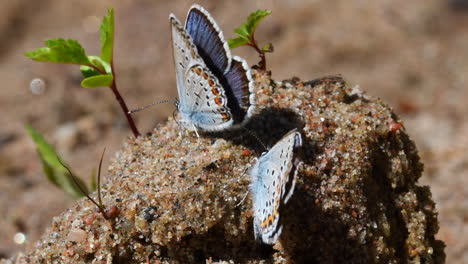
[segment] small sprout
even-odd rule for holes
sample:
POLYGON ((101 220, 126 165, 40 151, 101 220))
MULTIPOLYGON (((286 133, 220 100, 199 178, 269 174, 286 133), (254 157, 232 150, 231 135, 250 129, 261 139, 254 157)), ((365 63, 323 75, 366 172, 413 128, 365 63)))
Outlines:
POLYGON ((101 207, 104 207, 102 202, 101 191, 101 173, 102 163, 105 152, 105 147, 101 156, 99 165, 98 170, 97 185, 98 197, 99 203, 101 207))
POLYGON ((78 180, 80 179, 75 176, 74 176, 69 167, 64 164, 57 156, 57 159, 59 162, 68 172, 69 177, 84 196, 86 196, 88 200, 95 204, 105 219, 108 220, 114 215, 116 214, 115 211, 114 207, 116 207, 117 206, 113 206, 111 210, 108 212, 102 202, 100 184, 100 179, 102 164, 103 159, 105 151, 105 147, 101 156, 98 171, 97 184, 98 198, 98 202, 97 202, 92 198, 88 194, 85 189, 83 189, 78 180))
POLYGON ((37 150, 39 156, 42 162, 43 168, 46 175, 50 182, 57 186, 65 192, 71 196, 76 199, 80 198, 88 194, 88 189, 85 184, 81 179, 77 177, 72 181, 70 178, 71 171, 65 169, 57 153, 53 147, 49 144, 46 141, 42 135, 32 127, 28 125, 26 128, 29 134, 35 143, 37 150))
POLYGON ((264 71, 266 70, 266 63, 265 52, 273 52, 273 46, 270 42, 262 47, 264 48, 259 48, 255 38, 255 31, 259 23, 266 17, 272 13, 268 10, 257 10, 249 15, 246 22, 234 30, 238 37, 229 39, 228 42, 230 48, 233 49, 237 47, 246 45, 254 48, 259 54, 261 60, 259 63, 259 68, 264 71))
POLYGON ((80 84, 85 88, 95 88, 104 86, 109 87, 114 94, 124 114, 135 137, 141 135, 136 127, 133 119, 129 113, 126 104, 117 88, 115 72, 113 65, 114 29, 114 12, 111 7, 106 15, 103 19, 100 29, 101 33, 101 56, 86 55, 85 51, 78 41, 73 39, 63 39, 61 38, 46 40, 46 47, 36 49, 36 50, 24 53, 25 56, 37 61, 80 65, 81 72, 85 79, 80 84))
POLYGON ((263 52, 270 52, 270 53, 274 51, 273 45, 270 43, 268 43, 264 45, 262 49, 263 52))

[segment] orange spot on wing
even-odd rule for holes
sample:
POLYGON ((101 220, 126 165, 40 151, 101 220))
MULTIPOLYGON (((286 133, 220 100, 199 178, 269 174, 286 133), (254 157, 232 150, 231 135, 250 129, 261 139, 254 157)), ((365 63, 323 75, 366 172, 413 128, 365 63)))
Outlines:
POLYGON ((208 75, 204 72, 203 71, 202 76, 205 77, 203 78, 207 80, 208 79, 208 75))
POLYGON ((269 215, 268 220, 268 225, 271 225, 273 223, 274 217, 271 215, 269 215))
POLYGON ((216 97, 215 100, 215 102, 218 106, 222 106, 222 101, 220 97, 216 97))
POLYGON ((200 68, 196 68, 195 71, 198 75, 201 75, 202 72, 200 68))
POLYGON ((274 210, 273 212, 273 216, 276 217, 278 214, 278 210, 274 210))
POLYGON ((271 225, 273 222, 275 218, 276 217, 271 216, 273 215, 268 215, 268 217, 264 220, 261 222, 261 227, 264 228, 271 225))
POLYGON ((216 88, 214 88, 211 90, 212 92, 215 96, 219 96, 219 94, 220 94, 218 89, 216 88))
MULTIPOLYGON (((214 81, 210 79, 211 80, 208 80, 209 85, 212 87, 213 87, 215 86, 215 82, 214 81)), ((214 87, 213 89, 215 89, 214 87)))
POLYGON ((229 120, 229 115, 225 113, 221 113, 222 117, 223 117, 223 121, 225 121, 229 120))

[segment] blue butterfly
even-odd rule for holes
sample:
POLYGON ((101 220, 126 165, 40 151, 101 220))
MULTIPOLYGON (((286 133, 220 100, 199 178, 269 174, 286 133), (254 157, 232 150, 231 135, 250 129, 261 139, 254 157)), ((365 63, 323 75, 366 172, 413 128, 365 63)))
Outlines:
POLYGON ((254 112, 255 104, 254 83, 248 66, 244 59, 236 56, 232 57, 227 43, 224 39, 223 34, 210 14, 202 7, 198 5, 193 5, 188 12, 185 28, 174 15, 170 14, 170 20, 172 35, 173 53, 179 99, 177 107, 182 118, 182 122, 186 128, 194 130, 209 131, 221 131, 243 125, 254 112))
POLYGON ((302 138, 300 133, 295 129, 289 132, 280 139, 268 152, 264 153, 256 162, 250 171, 251 182, 250 189, 252 196, 253 203, 254 227, 254 233, 256 240, 260 240, 264 243, 269 244, 275 244, 282 231, 282 226, 280 222, 280 212, 281 206, 287 203, 294 192, 295 180, 298 170, 301 163, 294 152, 298 148, 302 146, 302 138))

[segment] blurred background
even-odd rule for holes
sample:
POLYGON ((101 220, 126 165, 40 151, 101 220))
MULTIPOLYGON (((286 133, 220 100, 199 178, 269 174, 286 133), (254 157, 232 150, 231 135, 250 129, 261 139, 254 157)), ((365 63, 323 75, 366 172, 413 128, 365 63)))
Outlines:
MULTIPOLYGON (((268 9, 274 12, 259 25, 256 37, 261 44, 273 42, 275 52, 267 55, 267 65, 274 79, 281 80, 296 77, 306 80, 340 73, 352 87, 357 85, 370 95, 382 98, 401 117, 409 134, 416 142, 426 169, 419 183, 430 186, 439 211, 440 229, 437 238, 446 242, 447 263, 468 263, 468 69, 468 0, 433 0, 417 1, 395 0, 327 0, 241 0, 235 1, 201 0, 197 2, 209 10, 223 30, 226 38, 234 37, 233 31, 254 9, 268 9)), ((51 219, 72 204, 73 200, 46 180, 33 143, 26 133, 24 125, 30 124, 42 133, 57 149, 78 175, 89 180, 92 170, 98 166, 100 153, 107 146, 106 167, 124 140, 131 132, 109 88, 85 89, 80 87, 81 75, 77 66, 34 62, 21 55, 26 51, 44 46, 44 40, 58 37, 78 39, 90 55, 99 53, 99 24, 108 7, 114 7, 116 20, 115 64, 119 89, 131 109, 159 100, 177 97, 171 49, 168 15, 173 11, 183 22, 187 11, 194 1, 123 0, 119 1, 4 0, 0 12, 0 108, 0 257, 8 257, 31 246, 51 223, 51 219), (43 86, 30 86, 39 79, 43 86), (26 239, 13 238, 22 232, 26 239)), ((173 113, 173 104, 161 104, 134 115, 139 128, 144 134, 173 113)), ((258 62, 257 54, 249 48, 242 47, 232 51, 253 65, 258 62)))

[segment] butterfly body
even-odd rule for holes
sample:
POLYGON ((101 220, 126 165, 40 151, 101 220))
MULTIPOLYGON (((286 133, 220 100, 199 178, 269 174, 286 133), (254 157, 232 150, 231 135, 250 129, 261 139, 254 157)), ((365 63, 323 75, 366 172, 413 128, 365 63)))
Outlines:
POLYGON ((248 65, 244 60, 236 56, 232 57, 230 51, 222 33, 216 23, 205 9, 197 5, 193 5, 188 13, 185 28, 174 15, 170 14, 170 20, 172 36, 173 50, 179 99, 177 106, 182 118, 182 123, 186 128, 207 131, 221 131, 242 125, 253 114, 255 103, 255 97, 253 91, 253 82, 248 65))
POLYGON ((283 230, 280 221, 280 206, 287 203, 294 191, 296 173, 300 163, 296 157, 294 150, 300 147, 302 144, 301 134, 296 130, 292 130, 281 139, 267 152, 263 154, 256 162, 250 171, 251 181, 250 190, 252 194, 254 218, 254 234, 256 239, 268 244, 274 244, 283 230))

